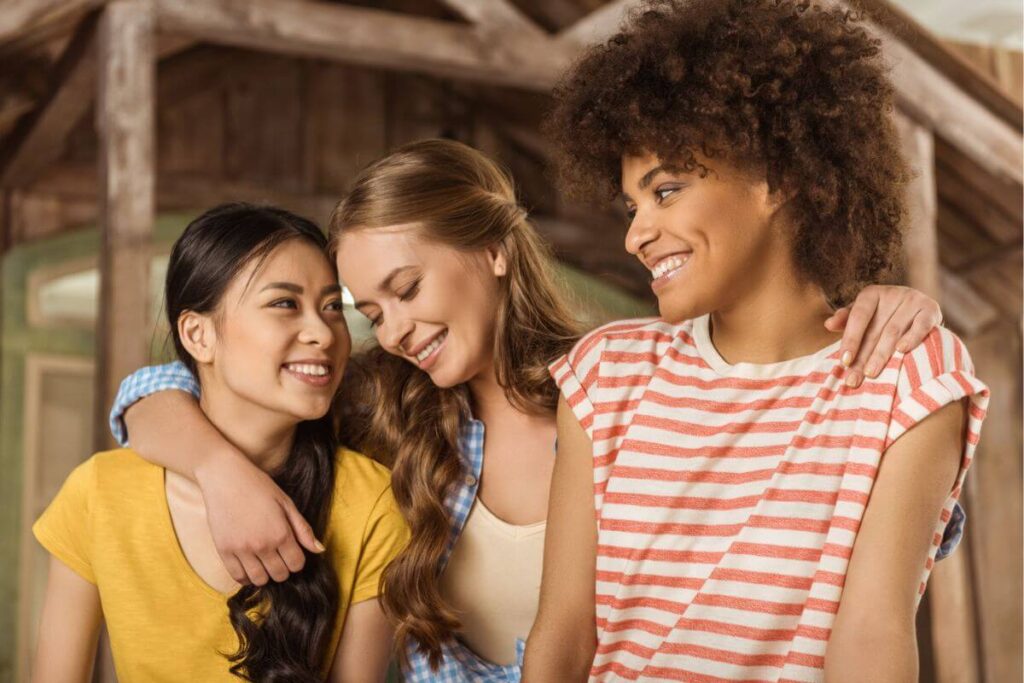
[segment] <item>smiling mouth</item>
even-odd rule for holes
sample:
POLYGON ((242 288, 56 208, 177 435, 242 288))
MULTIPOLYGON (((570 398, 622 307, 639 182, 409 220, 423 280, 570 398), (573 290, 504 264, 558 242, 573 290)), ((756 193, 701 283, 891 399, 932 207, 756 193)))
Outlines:
POLYGON ((329 365, 316 363, 286 363, 281 367, 292 376, 301 381, 307 384, 318 387, 326 386, 330 383, 333 373, 332 369, 329 365))
POLYGON ((692 253, 688 252, 681 255, 672 255, 661 260, 650 270, 652 278, 652 283, 666 280, 677 274, 689 260, 692 253))
POLYGON ((421 366, 439 349, 446 339, 448 334, 448 330, 444 330, 436 336, 420 351, 415 356, 416 360, 421 366))

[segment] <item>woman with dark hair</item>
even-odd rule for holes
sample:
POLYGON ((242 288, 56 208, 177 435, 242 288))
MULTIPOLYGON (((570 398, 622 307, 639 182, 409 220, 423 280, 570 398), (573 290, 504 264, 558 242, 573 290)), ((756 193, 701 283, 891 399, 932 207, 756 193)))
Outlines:
POLYGON ((551 368, 562 394, 540 608, 525 654, 524 680, 839 681, 903 682, 917 679, 915 612, 973 456, 988 396, 961 341, 945 329, 932 330, 921 344, 899 343, 895 357, 869 362, 864 383, 850 382, 839 336, 821 325, 851 293, 891 268, 898 253, 907 172, 891 120, 892 88, 881 65, 879 44, 846 11, 794 0, 650 0, 634 11, 626 28, 585 55, 558 89, 551 125, 569 186, 622 197, 630 219, 624 246, 648 268, 662 318, 614 322, 586 336, 551 368))
POLYGON ((251 680, 256 681, 375 681, 383 680, 391 647, 391 629, 377 601, 381 572, 407 541, 407 530, 391 495, 388 470, 363 456, 338 446, 330 409, 350 352, 350 340, 342 312, 341 291, 326 252, 327 240, 315 224, 280 209, 234 204, 211 209, 191 223, 172 249, 165 288, 167 314, 176 353, 202 386, 201 410, 211 424, 255 465, 273 478, 326 545, 317 554, 284 556, 280 560, 300 570, 281 583, 238 586, 218 556, 209 531, 203 495, 195 483, 144 460, 128 449, 98 453, 74 470, 32 531, 52 556, 32 680, 63 683, 88 680, 100 624, 106 621, 119 680, 126 682, 251 680))

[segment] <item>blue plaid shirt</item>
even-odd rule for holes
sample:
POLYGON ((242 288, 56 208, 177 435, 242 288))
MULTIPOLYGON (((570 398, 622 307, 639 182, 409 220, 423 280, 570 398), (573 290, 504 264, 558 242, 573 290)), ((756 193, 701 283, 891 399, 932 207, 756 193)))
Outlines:
MULTIPOLYGON (((438 671, 431 670, 427 658, 412 645, 408 649, 410 668, 403 671, 404 679, 412 683, 515 683, 520 681, 525 640, 516 639, 517 663, 510 665, 497 665, 481 659, 459 641, 452 641, 444 647, 444 658, 438 671)), ((483 464, 484 444, 484 423, 470 418, 463 426, 460 438, 460 450, 464 467, 464 477, 445 500, 452 525, 439 572, 443 572, 476 498, 483 464)), ((120 444, 127 445, 127 432, 122 419, 124 413, 133 403, 150 394, 169 389, 182 390, 199 397, 199 385, 185 365, 178 361, 171 364, 141 368, 122 382, 110 415, 110 428, 120 444)), ((936 560, 948 557, 957 547, 962 536, 966 515, 958 502, 946 527, 936 560)))

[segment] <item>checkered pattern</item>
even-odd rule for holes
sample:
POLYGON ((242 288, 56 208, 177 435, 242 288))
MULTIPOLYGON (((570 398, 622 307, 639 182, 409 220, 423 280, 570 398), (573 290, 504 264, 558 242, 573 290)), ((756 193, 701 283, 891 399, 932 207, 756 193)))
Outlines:
MULTIPOLYGON (((410 669, 403 671, 404 679, 410 683, 514 683, 520 680, 524 643, 521 639, 516 642, 517 664, 503 666, 492 664, 481 659, 460 642, 454 641, 445 646, 443 662, 437 671, 432 671, 425 656, 420 654, 413 645, 408 650, 410 669)), ((449 539, 439 572, 443 572, 456 542, 460 536, 477 494, 483 462, 485 425, 479 420, 469 419, 463 427, 460 444, 465 474, 458 486, 449 495, 446 501, 452 524, 449 539)), ((183 363, 175 362, 165 365, 142 368, 122 382, 110 416, 110 427, 115 438, 123 445, 127 445, 127 432, 122 419, 124 412, 133 403, 148 395, 162 390, 177 389, 199 396, 199 385, 183 363)), ((947 525, 936 560, 948 557, 957 547, 962 537, 966 515, 958 502, 947 525)))
POLYGON ((132 404, 149 395, 160 391, 174 389, 188 392, 198 399, 200 392, 199 384, 187 367, 180 360, 164 365, 145 367, 137 371, 122 381, 109 416, 109 426, 114 437, 121 446, 128 446, 128 434, 123 419, 124 414, 132 404))

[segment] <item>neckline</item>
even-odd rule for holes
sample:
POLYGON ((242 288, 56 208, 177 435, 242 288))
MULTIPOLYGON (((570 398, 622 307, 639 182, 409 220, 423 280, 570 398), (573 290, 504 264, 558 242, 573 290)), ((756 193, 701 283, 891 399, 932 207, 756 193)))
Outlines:
POLYGON ((161 467, 157 478, 158 488, 158 498, 161 504, 161 515, 164 532, 168 539, 168 543, 179 569, 188 579, 195 586, 202 592, 222 603, 226 602, 234 593, 222 593, 205 581, 195 570, 185 555, 173 523, 166 491, 166 469, 161 467))
POLYGON ((754 379, 765 379, 788 375, 801 375, 820 368, 824 364, 838 361, 841 338, 811 354, 773 363, 762 364, 746 362, 731 364, 723 359, 713 344, 710 335, 710 313, 693 320, 692 335, 699 354, 711 369, 724 376, 739 377, 754 379))
MULTIPOLYGON (((515 525, 504 520, 499 517, 485 505, 481 497, 477 495, 475 503, 482 517, 487 521, 504 533, 518 540, 526 538, 538 533, 546 528, 547 519, 524 525, 515 525)), ((473 511, 471 509, 470 516, 472 516, 473 511)))

